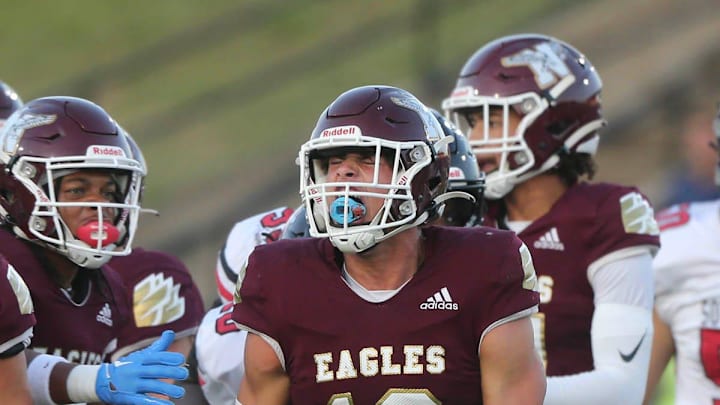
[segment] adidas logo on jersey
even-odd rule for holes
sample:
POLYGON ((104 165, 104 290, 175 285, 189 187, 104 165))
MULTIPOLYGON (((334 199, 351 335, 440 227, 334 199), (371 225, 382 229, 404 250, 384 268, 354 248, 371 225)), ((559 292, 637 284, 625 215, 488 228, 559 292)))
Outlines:
POLYGON ((96 317, 96 320, 101 323, 108 325, 106 326, 111 326, 113 325, 112 316, 112 312, 110 308, 108 303, 104 303, 106 304, 101 308, 96 317))
POLYGON ((450 310, 457 311, 459 308, 458 304, 453 302, 448 290, 445 286, 443 288, 430 297, 424 302, 419 305, 420 309, 425 310, 450 310))
POLYGON ((556 227, 553 227, 537 240, 534 242, 533 246, 538 249, 548 249, 553 250, 564 251, 564 244, 560 241, 556 227))

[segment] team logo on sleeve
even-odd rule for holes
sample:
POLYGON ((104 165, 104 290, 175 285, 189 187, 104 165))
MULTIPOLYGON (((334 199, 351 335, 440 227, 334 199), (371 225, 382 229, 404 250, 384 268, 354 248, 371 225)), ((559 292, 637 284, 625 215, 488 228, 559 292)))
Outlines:
POLYGON ((161 325, 169 323, 181 318, 185 312, 185 298, 180 295, 180 284, 175 284, 173 277, 166 277, 161 273, 155 273, 147 276, 143 280, 136 284, 133 293, 133 307, 135 322, 138 327, 147 327, 161 325))
POLYGON ((26 315, 34 312, 33 302, 32 301, 29 290, 23 279, 21 278, 12 265, 8 264, 7 271, 7 278, 17 300, 18 306, 21 314, 26 315))
POLYGON ((631 192, 621 197, 620 199, 622 222, 626 233, 654 235, 659 235, 659 228, 654 217, 654 211, 647 201, 637 192, 631 192))
POLYGON ((536 273, 530 252, 526 245, 524 243, 520 245, 519 251, 522 265, 524 273, 523 288, 534 291, 538 291, 538 281, 536 273))

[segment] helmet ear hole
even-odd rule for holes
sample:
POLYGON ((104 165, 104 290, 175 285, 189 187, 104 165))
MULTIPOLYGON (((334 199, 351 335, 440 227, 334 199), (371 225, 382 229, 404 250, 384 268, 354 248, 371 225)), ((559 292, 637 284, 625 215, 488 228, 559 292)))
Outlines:
POLYGON ((561 120, 550 123, 546 127, 546 131, 552 136, 557 139, 563 139, 566 137, 567 133, 571 126, 573 126, 573 122, 568 120, 561 120))

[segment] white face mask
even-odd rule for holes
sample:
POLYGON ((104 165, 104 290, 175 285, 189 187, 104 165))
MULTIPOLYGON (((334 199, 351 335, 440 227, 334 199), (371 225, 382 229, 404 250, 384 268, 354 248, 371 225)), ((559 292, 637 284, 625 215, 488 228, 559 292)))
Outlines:
POLYGON ((22 238, 39 241, 49 248, 65 256, 74 263, 86 268, 97 268, 109 261, 112 256, 127 255, 130 251, 137 224, 140 209, 139 200, 140 186, 144 173, 137 161, 125 158, 117 158, 109 159, 105 162, 86 160, 81 156, 53 158, 42 158, 23 156, 12 167, 12 175, 34 198, 34 206, 26 224, 17 224, 28 228, 27 234, 16 225, 15 233, 22 238), (60 178, 82 170, 120 170, 122 174, 111 174, 111 178, 117 183, 117 189, 122 198, 118 201, 82 201, 60 202, 56 194, 60 178), (74 235, 59 213, 63 207, 93 207, 97 213, 97 221, 92 221, 75 231, 79 234, 74 235), (44 168, 44 175, 35 183, 38 167, 44 168), (51 178, 49 182, 42 178, 43 176, 51 178), (112 211, 113 218, 106 217, 112 211))

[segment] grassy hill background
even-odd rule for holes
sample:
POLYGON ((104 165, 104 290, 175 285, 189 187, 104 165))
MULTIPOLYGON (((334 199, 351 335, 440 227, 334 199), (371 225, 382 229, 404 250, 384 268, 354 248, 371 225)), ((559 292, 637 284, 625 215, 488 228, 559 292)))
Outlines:
POLYGON ((295 156, 300 144, 306 140, 321 110, 342 91, 363 84, 389 84, 407 88, 434 105, 451 89, 462 61, 482 42, 573 3, 566 0, 520 1, 508 8, 500 1, 449 1, 415 0, 347 2, 317 1, 215 1, 211 3, 169 1, 111 3, 82 0, 64 3, 46 2, 44 8, 21 1, 7 1, 2 10, 6 22, 0 46, 3 63, 0 78, 15 87, 25 100, 47 95, 64 94, 89 98, 103 106, 140 142, 150 167, 144 206, 160 209, 161 217, 144 219, 138 241, 145 245, 167 249, 189 260, 204 293, 211 295, 213 256, 233 222, 245 216, 282 204, 298 204, 295 156), (206 251, 201 261, 191 254, 200 250, 206 251))
POLYGON ((449 92, 464 61, 480 45, 498 35, 533 31, 558 36, 582 49, 603 75, 605 107, 610 122, 599 157, 600 179, 637 184, 655 201, 662 201, 670 172, 682 163, 679 135, 684 118, 696 110, 710 115, 720 95, 719 9, 713 0, 655 1, 483 0, 411 0, 346 2, 322 0, 217 0, 202 2, 168 0, 109 2, 82 0, 67 2, 5 0, 2 7, 3 27, 0 39, 0 79, 14 86, 25 100, 48 95, 71 95, 89 98, 103 106, 138 139, 150 167, 144 205, 161 211, 160 217, 143 217, 137 243, 177 254, 188 264, 209 303, 214 296, 213 273, 216 253, 234 222, 275 206, 299 204, 295 153, 307 137, 324 107, 343 90, 363 84, 388 84, 407 88, 434 107, 449 92))

